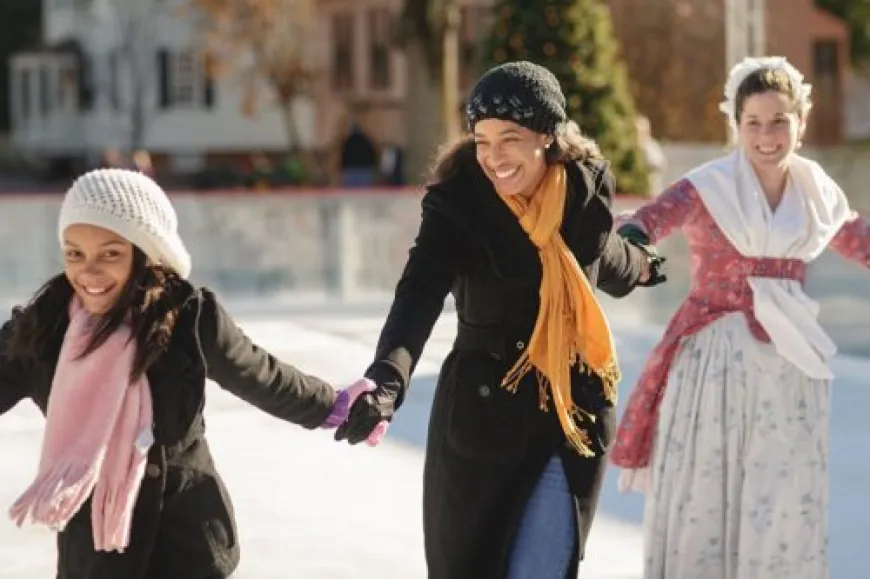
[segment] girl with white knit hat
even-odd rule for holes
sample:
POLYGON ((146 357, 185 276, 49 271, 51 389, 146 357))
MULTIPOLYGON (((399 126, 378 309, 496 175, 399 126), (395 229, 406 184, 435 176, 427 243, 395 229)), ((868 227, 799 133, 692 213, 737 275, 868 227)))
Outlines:
MULTIPOLYGON (((278 418, 312 429, 337 427, 345 421, 350 403, 373 385, 363 380, 342 391, 283 363, 250 341, 209 290, 190 285, 191 259, 178 233, 176 213, 162 189, 145 175, 127 170, 107 169, 88 172, 73 183, 62 203, 58 231, 65 271, 49 280, 25 308, 18 308, 0 330, 0 416, 25 398, 30 398, 47 417, 37 476, 9 511, 18 526, 30 521, 58 531, 58 579, 216 579, 229 577, 239 563, 239 541, 229 496, 216 470, 204 434, 203 408, 206 379, 210 379, 245 401, 278 418)), ((368 440, 375 445, 383 433, 382 428, 368 440)))
POLYGON ((734 67, 727 82, 721 110, 727 115, 737 147, 730 153, 694 169, 623 223, 620 232, 643 243, 656 243, 680 228, 686 236, 693 257, 690 291, 648 361, 623 413, 611 457, 621 469, 620 486, 648 493, 645 518, 645 579, 825 579, 828 575, 828 485, 831 360, 836 348, 817 321, 818 305, 803 292, 808 264, 829 247, 859 265, 870 268, 870 224, 849 208, 847 196, 819 164, 798 154, 810 111, 810 88, 799 71, 781 57, 748 58, 734 67))

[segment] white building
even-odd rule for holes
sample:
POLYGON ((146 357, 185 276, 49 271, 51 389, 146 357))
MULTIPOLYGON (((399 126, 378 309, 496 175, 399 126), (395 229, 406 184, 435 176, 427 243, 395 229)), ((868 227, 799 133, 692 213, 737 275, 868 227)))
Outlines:
MULTIPOLYGON (((43 49, 14 55, 9 63, 12 116, 11 136, 13 145, 26 154, 40 159, 97 162, 105 149, 127 150, 136 141, 135 132, 141 131, 140 143, 153 155, 164 157, 172 169, 194 171, 211 158, 285 150, 288 142, 281 115, 269 99, 254 118, 241 113, 242 84, 237 75, 213 79, 205 72, 201 37, 191 18, 178 9, 184 0, 43 0, 43 49)), ((301 144, 308 147, 313 143, 315 118, 311 101, 299 98, 294 115, 301 144)))

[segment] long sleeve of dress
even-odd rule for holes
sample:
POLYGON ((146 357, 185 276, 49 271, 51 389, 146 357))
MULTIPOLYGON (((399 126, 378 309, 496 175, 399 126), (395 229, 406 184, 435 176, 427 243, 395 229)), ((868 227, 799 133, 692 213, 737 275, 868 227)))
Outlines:
POLYGON ((849 260, 870 269, 870 222, 860 217, 857 213, 853 213, 852 217, 841 227, 829 244, 829 248, 849 260))
POLYGON ((639 208, 632 214, 620 217, 617 221, 617 228, 626 224, 636 225, 648 236, 651 244, 656 244, 684 225, 700 206, 701 202, 700 198, 692 183, 684 179, 675 183, 659 196, 639 208))

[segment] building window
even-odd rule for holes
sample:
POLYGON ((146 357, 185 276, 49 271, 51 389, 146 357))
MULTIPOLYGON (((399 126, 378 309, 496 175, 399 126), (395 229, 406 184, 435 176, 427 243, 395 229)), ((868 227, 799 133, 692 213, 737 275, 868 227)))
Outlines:
POLYGON ((39 89, 40 111, 42 116, 48 116, 52 111, 53 97, 51 77, 51 71, 45 63, 39 69, 39 89))
POLYGON ((57 95, 58 104, 58 108, 65 111, 75 110, 77 104, 78 92, 77 81, 78 83, 78 75, 77 66, 73 63, 65 63, 61 65, 59 72, 59 79, 57 95))
POLYGON ((113 50, 109 56, 109 100, 114 110, 122 110, 120 89, 121 56, 118 50, 113 50))
POLYGON ((391 51, 392 35, 392 13, 387 9, 375 9, 368 12, 368 19, 370 88, 374 90, 384 90, 389 89, 392 83, 391 51))
POLYGON ((352 90, 354 85, 353 49, 354 41, 354 22, 352 14, 337 14, 332 16, 331 27, 333 52, 332 73, 332 85, 334 90, 341 91, 352 90))
POLYGON ((832 80, 837 78, 839 74, 838 42, 830 40, 816 41, 814 44, 814 76, 818 79, 832 80))
POLYGON ((32 107, 32 68, 24 68, 20 70, 20 115, 25 121, 31 117, 32 107))
POLYGON ((201 58, 197 52, 191 49, 176 51, 162 50, 158 51, 159 101, 160 107, 164 109, 171 108, 212 108, 215 103, 215 88, 212 78, 207 69, 209 65, 207 58, 201 58))
POLYGON ((78 87, 78 102, 80 111, 88 111, 93 108, 94 100, 94 87, 93 74, 94 66, 92 57, 85 55, 81 55, 79 59, 78 68, 78 77, 77 81, 78 87))
POLYGON ((197 104, 197 88, 201 81, 201 72, 197 64, 197 58, 192 50, 184 50, 175 53, 171 59, 171 67, 169 72, 170 94, 170 99, 174 107, 191 108, 197 104))

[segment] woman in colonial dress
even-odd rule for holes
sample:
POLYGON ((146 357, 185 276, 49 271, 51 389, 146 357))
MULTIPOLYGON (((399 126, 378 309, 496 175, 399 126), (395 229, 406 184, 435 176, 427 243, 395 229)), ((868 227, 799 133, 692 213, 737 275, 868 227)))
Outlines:
POLYGON ((616 224, 622 234, 647 243, 657 243, 681 227, 691 249, 691 288, 645 367, 622 416, 611 458, 620 468, 620 489, 645 491, 645 579, 825 579, 828 575, 828 472, 832 342, 817 322, 818 305, 803 292, 807 265, 829 247, 856 263, 870 267, 870 225, 851 210, 842 189, 817 163, 797 154, 810 112, 810 87, 783 57, 745 59, 732 70, 721 109, 728 117, 738 144, 733 151, 688 173, 659 197, 616 224))

